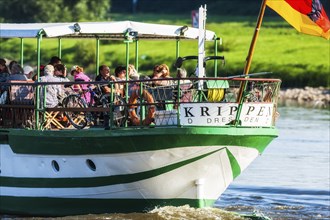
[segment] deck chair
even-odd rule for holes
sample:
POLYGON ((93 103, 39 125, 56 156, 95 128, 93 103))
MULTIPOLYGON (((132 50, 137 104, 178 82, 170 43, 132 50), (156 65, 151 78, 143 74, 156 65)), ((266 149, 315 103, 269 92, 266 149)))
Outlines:
POLYGON ((207 81, 207 90, 208 88, 207 98, 209 102, 220 102, 224 100, 225 96, 225 89, 227 89, 229 88, 229 84, 227 80, 211 80, 207 81))
POLYGON ((44 129, 50 129, 48 130, 55 129, 60 129, 69 128, 68 120, 65 115, 64 117, 64 112, 60 109, 62 106, 61 100, 59 104, 60 105, 53 107, 55 108, 49 108, 45 107, 44 111, 42 112, 43 114, 44 120, 42 125, 44 129))
POLYGON ((66 127, 61 123, 62 121, 61 116, 62 112, 60 111, 59 111, 58 107, 51 108, 47 108, 43 102, 44 102, 44 99, 45 91, 43 88, 40 96, 42 105, 44 108, 42 112, 43 116, 43 120, 42 125, 43 129, 63 129, 66 127))
POLYGON ((60 115, 60 111, 45 111, 44 113, 45 119, 43 127, 46 129, 52 129, 52 125, 53 126, 58 129, 64 129, 65 127, 61 124, 59 119, 58 118, 59 113, 60 115))
POLYGON ((172 86, 157 86, 155 87, 151 87, 147 88, 147 90, 152 96, 155 102, 158 110, 169 110, 173 109, 173 104, 172 104, 174 100, 173 91, 174 87, 172 86))

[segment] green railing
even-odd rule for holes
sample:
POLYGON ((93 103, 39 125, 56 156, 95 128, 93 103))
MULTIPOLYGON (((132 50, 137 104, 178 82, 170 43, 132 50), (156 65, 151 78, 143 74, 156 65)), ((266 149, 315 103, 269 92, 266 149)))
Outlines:
POLYGON ((275 122, 277 103, 281 81, 272 79, 216 78, 205 78, 201 79, 193 78, 183 79, 167 78, 169 86, 153 86, 156 80, 146 80, 111 82, 88 82, 91 89, 85 95, 92 96, 92 101, 88 103, 84 99, 84 95, 77 93, 72 87, 77 84, 83 84, 84 82, 49 83, 16 81, 9 83, 0 83, 2 90, 0 101, 0 128, 52 129, 71 129, 92 128, 121 129, 127 127, 142 127, 191 126, 250 126, 273 127, 275 122), (52 94, 47 94, 47 88, 55 85, 59 86, 68 91, 61 98, 56 106, 47 107, 46 97, 52 94), (241 82, 246 82, 246 88, 243 94, 242 106, 238 102, 239 89, 241 82), (126 85, 124 95, 120 95, 115 90, 117 82, 126 85), (99 90, 104 85, 109 86, 113 92, 106 95, 99 90), (76 97, 69 100, 65 98, 70 95, 76 97), (85 104, 74 103, 79 99, 85 104), (73 123, 82 124, 74 127, 73 123), (203 88, 198 87, 202 82, 203 88), (74 123, 67 118, 75 120, 74 123))

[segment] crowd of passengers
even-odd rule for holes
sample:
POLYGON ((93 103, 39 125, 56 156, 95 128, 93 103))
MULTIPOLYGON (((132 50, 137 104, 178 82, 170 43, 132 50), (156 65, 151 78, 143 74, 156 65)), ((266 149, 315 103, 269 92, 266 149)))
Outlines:
MULTIPOLYGON (((71 87, 67 88, 63 85, 57 85, 53 84, 45 86, 46 92, 46 100, 45 107, 50 108, 57 107, 60 101, 60 97, 64 97, 68 93, 73 90, 75 92, 80 93, 87 103, 92 103, 91 92, 93 85, 89 84, 75 84, 71 87)), ((0 57, 0 82, 21 81, 37 81, 37 74, 33 67, 27 65, 23 67, 16 61, 11 61, 7 66, 7 61, 0 57)), ((108 82, 115 82, 113 89, 106 85, 101 87, 102 93, 111 93, 112 89, 123 97, 125 96, 124 83, 120 83, 120 81, 126 81, 126 66, 118 66, 115 68, 114 75, 112 75, 109 66, 105 65, 101 65, 99 68, 99 74, 96 76, 95 81, 108 82)), ((39 82, 69 82, 66 65, 64 65, 59 57, 53 55, 47 65, 40 66, 40 75, 39 82)), ((153 79, 151 86, 170 86, 174 82, 171 80, 154 80, 157 79, 171 79, 169 67, 165 64, 157 65, 153 68, 153 73, 149 76, 144 76, 143 79, 153 79)), ((86 74, 84 72, 83 68, 77 65, 75 65, 69 70, 74 82, 89 82, 93 80, 86 74)), ((142 78, 131 63, 128 67, 128 74, 129 80, 137 80, 142 78)), ((178 69, 176 77, 179 78, 186 78, 187 72, 183 69, 178 69)), ((8 88, 3 86, 0 89, 0 96, 8 88)), ((186 79, 179 82, 182 83, 188 83, 186 79)), ((131 87, 131 90, 137 88, 131 87)))

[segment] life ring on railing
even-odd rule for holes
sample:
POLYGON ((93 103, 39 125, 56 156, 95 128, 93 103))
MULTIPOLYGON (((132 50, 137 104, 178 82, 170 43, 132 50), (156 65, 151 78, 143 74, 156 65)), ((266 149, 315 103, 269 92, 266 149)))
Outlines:
MULTIPOLYGON (((155 111, 154 100, 152 96, 147 90, 143 90, 142 95, 143 99, 149 104, 153 104, 152 105, 148 105, 148 113, 145 119, 143 120, 142 124, 145 125, 150 125, 154 120, 155 111)), ((133 125, 140 125, 140 119, 136 112, 137 105, 137 101, 139 97, 138 90, 135 91, 137 92, 133 92, 129 99, 129 116, 133 125)))

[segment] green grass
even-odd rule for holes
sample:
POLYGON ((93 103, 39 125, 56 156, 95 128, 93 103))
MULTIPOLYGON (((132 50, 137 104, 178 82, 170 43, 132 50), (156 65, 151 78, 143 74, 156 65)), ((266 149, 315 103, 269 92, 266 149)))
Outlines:
MULTIPOLYGON (((322 86, 329 86, 330 60, 330 45, 328 41, 320 37, 311 36, 299 33, 280 17, 270 17, 266 15, 260 31, 253 58, 250 73, 268 71, 273 72, 273 77, 281 78, 285 87, 322 86)), ((225 55, 226 63, 224 67, 219 63, 219 74, 223 76, 242 74, 254 30, 257 17, 220 16, 208 15, 207 29, 214 31, 222 40, 218 55, 225 55)), ((139 46, 139 72, 148 75, 152 73, 152 67, 156 64, 166 63, 172 66, 175 60, 175 42, 165 41, 140 41, 139 46)), ((90 58, 83 59, 90 53, 95 55, 95 40, 62 40, 62 58, 68 66, 75 64, 82 65, 90 74, 95 72, 94 60, 90 58), (83 58, 76 55, 87 53, 83 58)), ((186 15, 139 14, 133 15, 114 14, 111 20, 130 20, 165 24, 190 25, 190 17, 186 15)), ((125 46, 122 42, 101 41, 100 56, 100 63, 109 65, 113 71, 116 65, 125 64, 125 46)), ((19 48, 20 42, 17 38, 6 41, 2 40, 0 49, 2 57, 19 60, 19 48)), ((57 54, 57 40, 42 39, 42 62, 47 63, 50 57, 57 54)), ((36 40, 25 40, 25 62, 36 65, 36 40)), ((197 55, 197 42, 189 41, 182 41, 180 49, 180 56, 197 55)), ((213 55, 214 45, 209 41, 206 45, 208 55, 213 55)), ((131 43, 130 50, 131 63, 134 62, 134 55, 135 45, 131 43)), ((188 71, 193 71, 195 63, 190 62, 187 67, 188 71)), ((208 64, 208 73, 212 74, 213 64, 208 64)), ((171 67, 171 72, 175 71, 174 67, 171 67)))

